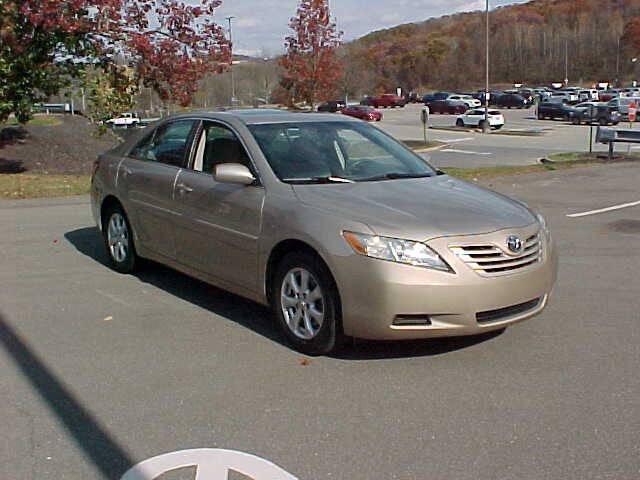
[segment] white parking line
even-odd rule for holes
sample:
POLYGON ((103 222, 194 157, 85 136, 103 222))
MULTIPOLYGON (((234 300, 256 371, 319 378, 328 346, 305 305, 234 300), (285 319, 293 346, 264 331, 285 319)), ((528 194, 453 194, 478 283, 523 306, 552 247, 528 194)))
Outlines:
POLYGON ((485 152, 479 152, 463 150, 455 149, 442 149, 441 152, 450 153, 455 153, 473 155, 488 156, 493 155, 493 153, 485 152))
POLYGON ((572 218, 576 218, 608 212, 622 209, 636 206, 640 206, 640 201, 636 201, 638 202, 634 202, 623 204, 613 206, 596 210, 589 211, 581 213, 572 214, 568 214, 567 217, 572 218))
POLYGON ((441 140, 446 143, 455 143, 469 141, 474 140, 474 138, 472 137, 463 137, 465 138, 446 139, 441 140))

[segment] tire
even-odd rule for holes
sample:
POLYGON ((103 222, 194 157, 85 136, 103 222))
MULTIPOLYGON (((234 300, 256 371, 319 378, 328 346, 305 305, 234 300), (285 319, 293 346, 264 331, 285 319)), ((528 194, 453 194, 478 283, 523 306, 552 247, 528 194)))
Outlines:
POLYGON ((107 208, 103 213, 103 226, 102 230, 104 243, 111 267, 119 273, 128 274, 134 272, 138 263, 138 257, 136 251, 131 227, 127 216, 123 209, 120 205, 114 205, 107 208))
POLYGON ((300 352, 309 355, 326 355, 341 347, 344 339, 340 314, 341 310, 338 290, 328 269, 317 256, 303 252, 293 252, 284 257, 278 266, 271 291, 272 305, 279 326, 291 345, 300 352))
POLYGON ((581 125, 581 122, 579 118, 575 117, 573 119, 572 117, 572 121, 571 119, 573 125, 581 125))
POLYGON ((538 114, 537 116, 538 120, 544 120, 545 118, 543 114, 539 113, 538 114))
POLYGON ((465 125, 463 120, 461 119, 457 119, 456 124, 457 127, 464 127, 465 125))
POLYGON ((607 120, 604 118, 600 118, 598 122, 600 126, 607 126, 608 124, 607 120))

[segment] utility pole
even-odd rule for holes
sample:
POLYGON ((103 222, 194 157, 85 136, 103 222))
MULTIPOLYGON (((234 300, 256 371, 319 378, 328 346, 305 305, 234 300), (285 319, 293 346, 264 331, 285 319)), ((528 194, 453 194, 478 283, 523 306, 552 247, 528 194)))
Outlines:
POLYGON ((614 84, 617 88, 619 85, 619 76, 620 56, 620 37, 618 37, 617 41, 617 45, 616 66, 616 75, 615 84, 614 84))
POLYGON ((485 114, 483 126, 483 133, 489 133, 489 118, 488 114, 489 104, 489 70, 490 66, 489 61, 489 17, 489 0, 486 0, 486 35, 485 42, 486 40, 485 71, 485 94, 484 98, 485 108, 485 114))
POLYGON ((228 22, 229 28, 229 39, 231 54, 230 74, 231 80, 231 106, 235 106, 234 105, 236 99, 235 88, 235 83, 233 65, 233 48, 232 25, 232 20, 236 17, 232 16, 225 17, 228 22))
POLYGON ((565 86, 568 86, 569 81, 568 78, 568 39, 565 39, 565 78, 564 80, 565 86))

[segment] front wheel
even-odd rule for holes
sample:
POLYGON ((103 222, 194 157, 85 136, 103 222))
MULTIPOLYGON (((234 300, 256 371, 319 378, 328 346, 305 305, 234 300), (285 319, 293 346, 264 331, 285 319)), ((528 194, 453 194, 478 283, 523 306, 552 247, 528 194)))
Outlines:
POLYGON ((457 127, 464 127, 465 125, 463 120, 461 119, 457 119, 456 124, 457 127))
POLYGON ((277 270, 271 293, 274 312, 281 329, 289 341, 298 351, 310 355, 322 355, 330 353, 340 347, 343 339, 340 315, 340 302, 337 288, 327 268, 317 256, 302 252, 288 254, 281 262, 277 270))
POLYGON ((115 205, 104 212, 102 232, 105 246, 112 268, 118 272, 127 274, 134 271, 138 260, 135 248, 131 227, 127 217, 123 209, 119 205, 115 205))

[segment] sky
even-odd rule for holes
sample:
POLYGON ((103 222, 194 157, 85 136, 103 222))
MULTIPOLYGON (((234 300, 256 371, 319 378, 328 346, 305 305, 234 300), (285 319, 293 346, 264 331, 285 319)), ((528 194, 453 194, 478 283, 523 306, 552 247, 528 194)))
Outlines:
MULTIPOLYGON (((422 21, 434 17, 465 11, 485 9, 485 0, 330 0, 331 13, 336 19, 340 30, 344 32, 344 40, 349 41, 373 31, 405 23, 422 21)), ((226 16, 235 16, 233 27, 234 52, 254 56, 272 56, 282 53, 285 36, 288 32, 289 19, 295 14, 298 0, 223 0, 222 6, 216 10, 217 23, 223 23, 226 16)), ((526 0, 490 0, 491 8, 514 3, 521 3, 526 0)))

